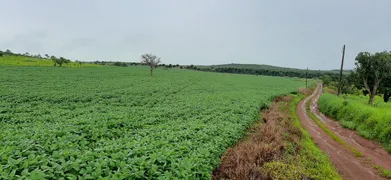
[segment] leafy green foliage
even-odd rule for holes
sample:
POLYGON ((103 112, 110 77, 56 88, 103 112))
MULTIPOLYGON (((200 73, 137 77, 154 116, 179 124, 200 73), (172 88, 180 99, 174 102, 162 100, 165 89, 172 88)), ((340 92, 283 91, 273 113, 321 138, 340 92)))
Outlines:
POLYGON ((366 52, 362 52, 357 55, 355 59, 356 70, 358 79, 362 80, 363 84, 369 95, 369 104, 373 104, 373 99, 377 93, 380 84, 383 79, 391 77, 391 52, 384 51, 382 52, 377 52, 373 54, 366 52), (373 84, 369 83, 372 82, 373 84))
POLYGON ((58 179, 62 178, 69 179, 157 179, 209 179, 212 171, 219 163, 221 155, 244 134, 246 130, 259 115, 259 109, 269 103, 273 97, 294 91, 304 83, 287 78, 237 75, 208 73, 175 69, 168 71, 155 69, 157 76, 150 77, 146 67, 135 67, 123 68, 106 66, 101 68, 16 67, 0 66, 0 132, 0 179, 16 179, 22 177, 29 179, 58 179))
POLYGON ((381 98, 375 99, 374 103, 376 107, 369 105, 365 103, 365 97, 361 97, 350 95, 345 98, 339 97, 326 93, 321 96, 318 102, 319 104, 319 111, 336 119, 340 121, 341 125, 348 128, 357 130, 358 133, 364 137, 370 139, 375 139, 381 142, 384 146, 387 151, 391 153, 391 118, 389 109, 391 108, 391 104, 384 103, 381 98))

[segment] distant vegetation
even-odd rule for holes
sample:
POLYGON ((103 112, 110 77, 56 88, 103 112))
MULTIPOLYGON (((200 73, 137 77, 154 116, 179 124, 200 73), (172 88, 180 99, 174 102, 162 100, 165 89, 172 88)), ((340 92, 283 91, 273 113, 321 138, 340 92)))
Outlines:
POLYGON ((328 76, 334 78, 338 78, 338 72, 333 70, 329 71, 313 70, 309 70, 307 75, 307 70, 301 69, 288 68, 280 67, 265 65, 243 64, 226 64, 224 65, 201 66, 193 66, 195 65, 186 66, 186 69, 190 69, 202 71, 217 72, 224 73, 247 74, 256 75, 279 76, 292 77, 307 78, 305 77, 312 78, 319 78, 324 76, 328 76))
MULTIPOLYGON (((315 70, 308 70, 300 69, 288 68, 265 65, 245 64, 234 64, 216 65, 208 66, 186 65, 157 63, 152 69, 161 68, 167 70, 171 68, 176 68, 193 70, 224 73, 245 74, 257 75, 276 76, 288 77, 309 78, 318 78, 329 79, 334 82, 338 79, 338 71, 334 70, 327 71, 315 70)), ((11 52, 9 49, 5 51, 0 51, 0 58, 4 55, 3 61, 0 65, 8 65, 31 66, 47 66, 72 67, 80 67, 100 65, 104 65, 124 67, 133 66, 150 66, 145 62, 132 62, 110 61, 98 61, 86 62, 75 60, 74 62, 63 57, 49 56, 48 54, 42 55, 38 54, 36 55, 32 55, 28 53, 21 54, 11 52)), ((344 71, 344 76, 348 75, 350 71, 344 71)))
MULTIPOLYGON (((92 62, 88 62, 90 63, 100 65, 105 65, 120 66, 124 67, 133 66, 148 66, 144 63, 140 62, 130 62, 112 61, 94 61, 92 62)), ((182 69, 186 66, 182 65, 182 66, 178 64, 166 64, 162 63, 161 65, 160 63, 155 67, 157 68, 161 68, 165 69, 172 68, 180 68, 182 69)))
MULTIPOLYGON (((309 70, 307 75, 307 71, 302 69, 287 68, 265 65, 238 64, 215 65, 211 66, 186 65, 172 64, 160 64, 155 67, 157 68, 161 68, 165 69, 176 68, 192 70, 212 72, 225 73, 241 74, 260 75, 271 76, 292 77, 305 78, 307 77, 311 79, 318 78, 322 78, 326 77, 334 81, 338 80, 339 72, 335 70, 326 71, 316 70, 309 70)), ((146 63, 136 62, 123 62, 101 61, 95 61, 91 63, 103 65, 110 65, 126 67, 129 66, 142 66, 146 63)), ((350 71, 344 71, 344 76, 348 75, 350 71)))

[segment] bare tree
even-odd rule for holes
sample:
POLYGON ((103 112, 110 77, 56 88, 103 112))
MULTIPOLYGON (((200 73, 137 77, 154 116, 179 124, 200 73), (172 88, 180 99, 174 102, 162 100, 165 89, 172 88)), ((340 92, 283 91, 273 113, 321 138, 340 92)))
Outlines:
POLYGON ((148 65, 150 68, 150 72, 152 77, 153 75, 153 71, 156 67, 157 69, 158 64, 161 62, 160 57, 159 59, 156 55, 150 54, 144 54, 142 55, 141 56, 141 63, 148 65))

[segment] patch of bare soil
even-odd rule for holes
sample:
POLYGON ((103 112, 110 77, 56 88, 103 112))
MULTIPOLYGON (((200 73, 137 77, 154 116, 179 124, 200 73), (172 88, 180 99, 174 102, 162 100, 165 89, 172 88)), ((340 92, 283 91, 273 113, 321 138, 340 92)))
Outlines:
POLYGON ((293 142, 294 152, 296 152, 300 149, 299 142, 302 135, 300 129, 292 125, 289 119, 290 110, 288 101, 289 103, 294 98, 286 96, 287 97, 282 97, 276 98, 271 107, 261 113, 264 123, 258 122, 250 129, 248 137, 240 142, 235 146, 228 149, 222 159, 221 165, 212 172, 212 179, 235 179, 240 180, 263 179, 272 179, 270 175, 267 171, 262 171, 262 167, 265 163, 275 161, 281 160, 288 145, 286 142, 293 142))
MULTIPOLYGON (((310 100, 314 96, 314 103, 312 103, 312 110, 314 105, 319 97, 320 92, 322 92, 322 85, 320 84, 317 89, 311 96, 305 99, 298 104, 297 109, 297 113, 303 125, 320 149, 327 154, 328 154, 331 160, 342 176, 346 179, 356 179, 360 180, 363 179, 367 180, 374 179, 386 179, 379 175, 377 171, 373 168, 373 164, 369 158, 375 157, 371 154, 376 154, 375 152, 361 151, 364 155, 364 157, 357 157, 351 152, 332 138, 317 125, 308 115, 306 111, 306 102, 310 100)), ((340 129, 334 128, 330 128, 333 132, 341 134, 340 129)), ((360 146, 367 146, 368 149, 373 148, 372 144, 367 144, 365 143, 360 146)), ((362 147, 358 149, 358 145, 354 145, 357 149, 362 150, 362 147)), ((352 145, 353 145, 352 141, 346 141, 352 145)), ((320 114, 314 114, 319 118, 320 114)), ((332 127, 329 124, 328 127, 332 127)), ((387 161, 385 158, 383 161, 387 161)))

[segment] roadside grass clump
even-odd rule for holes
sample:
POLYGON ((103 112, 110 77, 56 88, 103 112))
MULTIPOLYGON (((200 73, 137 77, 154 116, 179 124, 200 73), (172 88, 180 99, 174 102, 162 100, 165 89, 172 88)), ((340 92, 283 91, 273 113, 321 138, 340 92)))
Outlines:
POLYGON ((309 135, 302 126, 296 114, 296 107, 303 96, 290 95, 276 98, 274 102, 268 109, 263 111, 260 118, 248 131, 248 136, 233 147, 228 149, 222 158, 222 163, 213 173, 212 179, 236 179, 240 180, 251 179, 341 179, 338 173, 331 163, 327 156, 314 144, 309 135))
MULTIPOLYGON (((290 78, 211 73, 176 69, 168 71, 157 68, 152 78, 146 67, 133 67, 125 68, 104 66, 100 68, 72 68, 0 66, 0 179, 210 179, 212 171, 220 164, 220 158, 228 148, 240 140, 254 121, 259 118, 259 109, 270 103, 270 97, 276 97, 296 90, 305 84, 290 78)), ((265 147, 268 152, 272 153, 276 150, 265 147)), ((278 138, 290 138, 284 136, 278 138)))
POLYGON ((381 166, 375 165, 374 167, 383 177, 391 179, 391 171, 386 169, 381 166))
MULTIPOLYGON (((319 111, 337 120, 339 120, 342 126, 351 129, 355 130, 362 136, 368 139, 372 139, 381 142, 386 150, 391 153, 391 112, 388 107, 390 104, 383 103, 385 104, 377 103, 380 105, 376 107, 366 104, 364 100, 363 101, 364 97, 354 96, 351 95, 345 98, 336 96, 331 94, 325 93, 320 98, 318 103, 319 105, 319 111)), ((376 105, 376 99, 375 102, 376 105)))

